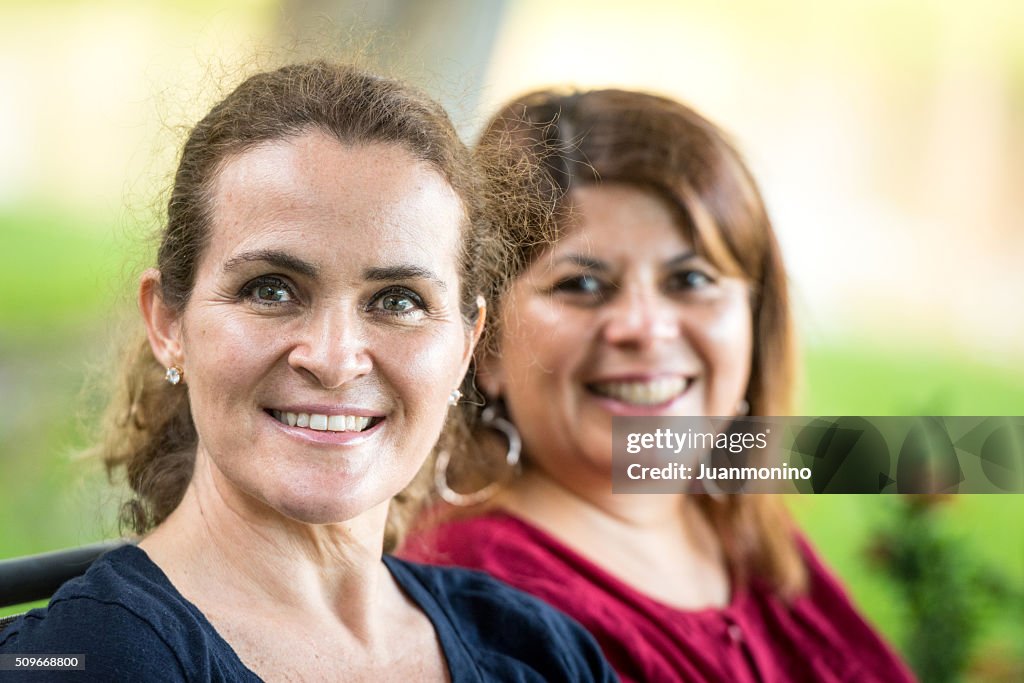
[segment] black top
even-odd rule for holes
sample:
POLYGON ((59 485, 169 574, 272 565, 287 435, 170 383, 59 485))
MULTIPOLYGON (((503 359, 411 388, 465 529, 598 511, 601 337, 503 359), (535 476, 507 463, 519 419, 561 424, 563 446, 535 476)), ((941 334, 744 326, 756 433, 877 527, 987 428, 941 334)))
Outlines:
MULTIPOLYGON (((13 680, 138 681, 260 681, 259 677, 247 668, 195 605, 186 600, 141 549, 127 545, 103 556, 81 577, 67 582, 52 598, 47 608, 31 610, 0 633, 0 655, 84 655, 84 671, 3 672, 13 680)), ((476 571, 418 565, 385 555, 384 561, 396 582, 433 623, 453 681, 612 681, 616 678, 591 637, 578 624, 546 604, 476 571)))

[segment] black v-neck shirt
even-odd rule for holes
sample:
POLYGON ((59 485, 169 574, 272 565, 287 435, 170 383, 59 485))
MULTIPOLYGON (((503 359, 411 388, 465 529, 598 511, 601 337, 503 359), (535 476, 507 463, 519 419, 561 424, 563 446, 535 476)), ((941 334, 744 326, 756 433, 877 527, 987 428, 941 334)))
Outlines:
MULTIPOLYGON (((123 546, 99 558, 84 575, 63 585, 45 608, 31 610, 0 632, 0 654, 25 655, 84 655, 84 671, 3 672, 10 680, 127 681, 261 681, 255 673, 248 669, 195 605, 186 600, 144 551, 134 546, 123 546)), ((610 681, 617 680, 591 636, 574 621, 544 603, 477 571, 414 564, 387 555, 382 558, 398 585, 434 624, 453 683, 492 681, 610 681)))

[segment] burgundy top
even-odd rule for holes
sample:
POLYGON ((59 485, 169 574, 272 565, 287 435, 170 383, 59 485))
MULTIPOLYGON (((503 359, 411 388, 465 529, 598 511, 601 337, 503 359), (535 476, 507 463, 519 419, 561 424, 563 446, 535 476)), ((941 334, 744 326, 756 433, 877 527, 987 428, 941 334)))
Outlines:
POLYGON ((409 538, 399 556, 418 561, 480 569, 542 599, 570 615, 591 631, 623 681, 676 681, 748 683, 807 682, 823 683, 856 682, 904 683, 915 679, 853 607, 845 593, 802 538, 799 543, 808 567, 809 591, 788 607, 755 579, 747 587, 735 589, 728 607, 687 611, 665 605, 627 585, 547 533, 508 513, 493 513, 485 516, 449 522, 409 538))

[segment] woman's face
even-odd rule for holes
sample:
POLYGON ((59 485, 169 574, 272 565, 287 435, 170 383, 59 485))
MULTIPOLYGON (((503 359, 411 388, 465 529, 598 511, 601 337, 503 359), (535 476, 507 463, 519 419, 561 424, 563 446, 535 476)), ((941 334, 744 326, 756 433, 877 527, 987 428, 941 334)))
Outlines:
POLYGON ((476 338, 460 317, 457 258, 463 214, 461 201, 438 173, 396 144, 345 145, 319 132, 261 145, 226 161, 213 186, 211 238, 199 261, 194 289, 182 315, 168 324, 171 359, 183 368, 201 451, 212 464, 217 482, 294 519, 314 524, 347 520, 391 498, 411 480, 440 433, 447 411, 446 399, 464 374, 476 338))
POLYGON ((485 362, 481 383, 488 394, 503 396, 513 421, 521 431, 531 462, 567 481, 579 476, 579 465, 586 465, 606 479, 611 465, 612 416, 665 415, 734 415, 746 391, 752 354, 752 320, 748 284, 742 279, 727 277, 693 251, 671 207, 657 195, 625 184, 606 184, 572 190, 575 222, 564 238, 544 254, 516 281, 503 306, 499 355, 485 362))

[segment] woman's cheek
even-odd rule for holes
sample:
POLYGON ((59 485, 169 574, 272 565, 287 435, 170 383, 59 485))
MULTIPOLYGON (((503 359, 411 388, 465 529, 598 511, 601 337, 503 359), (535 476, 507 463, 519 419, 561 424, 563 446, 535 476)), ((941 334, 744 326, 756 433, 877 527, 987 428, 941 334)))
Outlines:
POLYGON ((699 341, 699 351, 711 376, 711 391, 706 408, 710 414, 732 414, 745 393, 749 378, 753 346, 752 331, 752 321, 748 306, 735 302, 731 305, 710 310, 699 326, 699 332, 692 337, 699 341))
POLYGON ((537 296, 529 305, 515 312, 511 333, 512 341, 532 351, 542 363, 547 360, 562 362, 591 337, 590 332, 595 317, 591 310, 570 306, 547 297, 537 296))
POLYGON ((404 339, 402 334, 383 335, 379 340, 377 361, 384 376, 395 383, 405 396, 407 403, 411 401, 427 406, 447 405, 446 396, 460 384, 462 377, 457 376, 461 367, 463 344, 452 344, 452 338, 457 336, 460 341, 464 341, 464 330, 460 323, 452 323, 443 329, 417 330, 404 339))
POLYGON ((731 306, 722 310, 714 312, 706 326, 709 341, 723 347, 745 347, 750 345, 752 324, 750 312, 746 307, 731 306))

